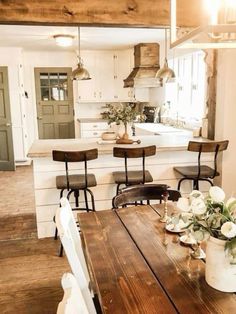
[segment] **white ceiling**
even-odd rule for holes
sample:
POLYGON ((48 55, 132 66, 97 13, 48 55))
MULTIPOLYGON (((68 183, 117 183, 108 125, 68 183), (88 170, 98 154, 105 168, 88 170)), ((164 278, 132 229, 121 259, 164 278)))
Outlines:
MULTIPOLYGON (((65 50, 75 50, 77 47, 78 30, 76 27, 42 26, 26 26, 4 25, 0 25, 0 47, 22 47, 28 50, 56 50, 60 49, 65 50), (53 38, 53 36, 58 34, 67 34, 75 36, 72 47, 58 47, 53 38)), ((115 28, 81 27, 81 49, 124 49, 133 47, 136 43, 160 42, 164 40, 164 29, 125 28, 115 28)))

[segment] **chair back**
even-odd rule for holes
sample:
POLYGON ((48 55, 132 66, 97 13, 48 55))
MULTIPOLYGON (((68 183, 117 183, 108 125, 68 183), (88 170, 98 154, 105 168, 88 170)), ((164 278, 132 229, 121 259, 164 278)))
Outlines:
POLYGON ((152 156, 156 154, 156 146, 154 145, 151 146, 143 147, 132 148, 116 147, 113 148, 113 155, 114 157, 123 158, 140 158, 152 156))
POLYGON ((169 186, 164 184, 147 184, 143 185, 140 185, 132 186, 122 189, 118 195, 113 198, 112 202, 113 208, 117 208, 122 206, 126 206, 130 204, 134 204, 137 202, 143 201, 147 201, 149 205, 151 199, 152 200, 159 200, 159 202, 162 202, 164 194, 168 192, 168 199, 172 201, 178 201, 179 197, 181 197, 181 195, 179 191, 173 190, 168 190, 169 186))
POLYGON ((120 158, 124 158, 125 162, 125 171, 126 181, 126 185, 128 185, 128 166, 127 159, 130 158, 142 158, 142 182, 144 185, 145 181, 145 157, 147 157, 152 156, 156 154, 156 146, 154 145, 145 147, 132 148, 114 147, 113 150, 113 156, 116 157, 120 158))
POLYGON ((190 141, 188 145, 188 151, 194 152, 198 152, 198 178, 202 177, 201 176, 201 154, 204 153, 215 153, 214 160, 214 171, 212 175, 208 177, 210 177, 212 180, 217 174, 217 163, 218 153, 223 151, 227 149, 229 142, 230 141, 226 140, 225 141, 205 142, 200 142, 190 141))
POLYGON ((98 150, 96 149, 89 149, 91 150, 79 151, 63 151, 53 150, 52 153, 53 160, 59 162, 64 162, 65 164, 66 175, 67 185, 67 189, 69 192, 69 174, 68 163, 71 162, 84 162, 85 176, 85 184, 87 188, 87 161, 97 159, 98 157, 98 150))
POLYGON ((96 313, 89 288, 89 280, 90 282, 88 271, 83 253, 81 240, 72 212, 69 202, 66 198, 61 198, 61 207, 57 209, 56 218, 56 224, 61 241, 69 263, 72 271, 82 292, 84 298, 89 311, 89 313, 96 313))
POLYGON ((89 314, 89 312, 82 294, 80 287, 78 286, 76 278, 70 273, 65 273, 63 276, 61 281, 62 287, 64 291, 64 295, 62 300, 59 304, 57 310, 57 314, 89 314))

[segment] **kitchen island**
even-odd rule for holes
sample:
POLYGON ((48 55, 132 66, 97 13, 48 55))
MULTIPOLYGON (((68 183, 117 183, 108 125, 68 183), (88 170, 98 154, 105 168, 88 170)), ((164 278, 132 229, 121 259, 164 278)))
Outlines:
MULTIPOLYGON (((177 188, 177 182, 179 178, 173 170, 173 166, 178 166, 196 164, 198 154, 187 152, 187 148, 189 140, 194 140, 190 132, 177 132, 175 133, 161 133, 157 135, 145 135, 132 138, 135 139, 140 139, 142 144, 123 145, 111 144, 99 144, 99 139, 77 139, 55 140, 36 140, 33 144, 29 151, 28 156, 33 159, 33 164, 35 192, 38 238, 54 236, 55 226, 53 220, 54 215, 59 203, 59 190, 56 189, 56 176, 65 174, 64 164, 52 161, 52 150, 85 150, 93 148, 98 148, 98 159, 88 162, 89 173, 94 173, 97 180, 97 186, 91 189, 95 198, 96 210, 111 209, 111 201, 116 192, 116 186, 113 180, 112 171, 124 171, 124 160, 119 158, 114 158, 112 154, 114 146, 134 147, 141 146, 156 145, 157 149, 156 156, 146 158, 146 169, 150 171, 153 177, 155 183, 163 183, 167 184, 173 188, 177 188)), ((70 163, 71 173, 83 173, 84 163, 70 163)), ((133 159, 128 161, 129 169, 134 170, 141 169, 141 159, 133 159)), ((184 182, 182 186, 182 193, 188 193, 192 190, 189 182, 184 182)), ((204 156, 204 163, 212 166, 213 157, 210 153, 204 156)), ((209 187, 208 183, 203 183, 199 188, 203 191, 207 191, 209 187)), ((72 205, 74 201, 73 195, 70 196, 72 205)), ((84 201, 81 196, 81 207, 84 201)), ((201 141, 201 138, 196 139, 201 141)))

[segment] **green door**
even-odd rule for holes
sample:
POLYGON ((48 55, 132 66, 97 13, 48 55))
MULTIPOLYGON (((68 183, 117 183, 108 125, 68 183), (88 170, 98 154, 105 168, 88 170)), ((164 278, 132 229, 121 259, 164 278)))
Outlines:
POLYGON ((15 170, 15 165, 13 148, 12 129, 11 119, 10 104, 9 94, 8 79, 8 71, 7 67, 0 67, 0 170, 15 170))
POLYGON ((74 122, 73 92, 73 87, 71 79, 72 69, 70 68, 35 68, 36 95, 37 107, 37 114, 39 138, 42 139, 60 139, 73 138, 75 137, 74 122))

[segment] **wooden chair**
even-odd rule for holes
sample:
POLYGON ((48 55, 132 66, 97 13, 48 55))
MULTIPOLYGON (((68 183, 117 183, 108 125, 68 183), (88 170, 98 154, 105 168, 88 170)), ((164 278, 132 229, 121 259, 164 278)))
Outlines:
POLYGON ((139 185, 126 188, 122 189, 118 195, 113 198, 112 204, 114 209, 121 207, 124 207, 128 205, 135 204, 138 202, 147 201, 148 204, 150 204, 150 200, 157 200, 161 203, 164 195, 168 194, 168 200, 174 201, 178 201, 178 200, 181 196, 180 192, 178 191, 169 189, 169 186, 164 184, 148 184, 146 185, 139 185))
POLYGON ((62 287, 64 291, 64 295, 62 300, 59 304, 57 310, 57 314, 89 314, 89 312, 84 299, 80 288, 77 283, 76 278, 70 273, 65 273, 63 276, 61 281, 62 287))
MULTIPOLYGON (((93 160, 98 158, 98 149, 90 149, 92 150, 80 151, 61 151, 53 150, 52 155, 54 161, 60 162, 64 162, 65 166, 65 170, 66 174, 64 175, 56 176, 56 186, 60 191, 60 197, 62 199, 64 191, 67 191, 67 198, 69 199, 71 194, 74 193, 75 199, 75 203, 76 207, 72 210, 78 210, 95 211, 95 207, 94 196, 92 192, 89 188, 97 185, 96 179, 94 174, 88 174, 87 163, 88 161, 93 160), (84 162, 84 174, 69 174, 69 169, 68 164, 75 162, 84 162), (79 199, 80 191, 84 191, 85 204, 85 208, 79 207, 79 199), (92 209, 89 208, 88 202, 87 191, 91 197, 92 209)), ((57 239, 57 230, 56 228, 54 239, 57 239)))
POLYGON ((152 182, 154 180, 153 179, 149 171, 145 170, 145 158, 156 154, 156 147, 154 144, 153 146, 133 148, 114 147, 113 150, 113 156, 116 157, 120 158, 124 158, 125 164, 125 171, 119 171, 113 172, 113 176, 114 180, 117 185, 117 189, 116 194, 118 194, 120 189, 120 186, 123 185, 127 186, 131 185, 144 184, 148 182, 152 182), (142 170, 136 170, 128 171, 128 167, 127 160, 131 158, 142 158, 142 170))
POLYGON ((57 209, 56 218, 56 224, 62 244, 72 271, 75 277, 80 288, 89 312, 90 313, 96 313, 96 312, 89 287, 90 283, 89 275, 85 259, 83 252, 82 245, 80 237, 70 205, 67 199, 63 198, 61 201, 61 207, 57 209))
POLYGON ((177 189, 180 190, 182 182, 186 180, 193 180, 193 189, 199 190, 199 181, 208 181, 213 187, 213 183, 212 181, 215 177, 220 175, 217 169, 217 163, 218 153, 223 151, 227 149, 229 141, 225 140, 226 141, 210 142, 198 142, 190 141, 188 145, 188 151, 193 152, 198 152, 198 166, 192 166, 174 167, 174 171, 183 176, 184 177, 179 180, 177 189), (202 153, 214 153, 214 169, 206 165, 202 165, 201 160, 202 153))

